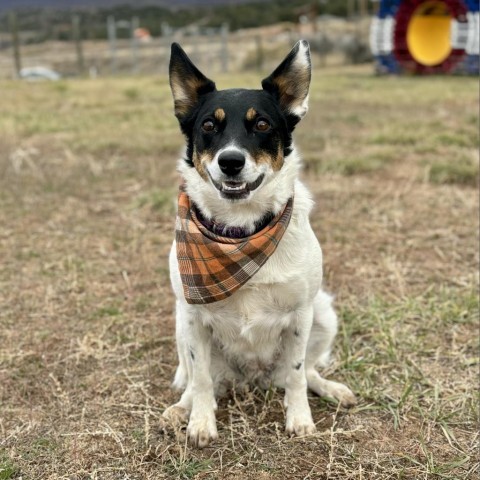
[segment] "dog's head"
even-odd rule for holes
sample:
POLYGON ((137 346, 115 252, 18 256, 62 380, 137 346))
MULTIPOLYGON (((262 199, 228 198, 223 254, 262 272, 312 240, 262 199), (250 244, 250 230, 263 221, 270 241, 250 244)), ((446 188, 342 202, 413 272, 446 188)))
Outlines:
POLYGON ((292 131, 307 111, 308 96, 311 74, 309 47, 307 41, 300 41, 271 75, 264 79, 260 90, 239 89, 217 90, 214 82, 201 73, 178 44, 172 44, 170 67, 170 83, 174 99, 175 113, 187 141, 186 162, 195 169, 206 184, 222 198, 237 202, 246 202, 275 177, 284 165, 285 159, 292 150, 292 131))

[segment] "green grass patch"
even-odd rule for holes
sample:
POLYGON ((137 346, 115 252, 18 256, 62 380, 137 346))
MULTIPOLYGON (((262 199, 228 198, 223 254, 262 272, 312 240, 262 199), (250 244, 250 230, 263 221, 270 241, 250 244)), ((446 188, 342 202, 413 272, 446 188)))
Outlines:
POLYGON ((207 459, 180 459, 178 460, 172 457, 171 456, 170 462, 166 464, 165 469, 168 474, 180 479, 185 480, 193 479, 198 475, 210 469, 211 464, 211 460, 207 459))
POLYGON ((464 147, 469 148, 478 148, 478 138, 466 132, 445 132, 439 134, 434 137, 434 142, 444 146, 464 147))
POLYGON ((419 134, 408 133, 399 131, 397 132, 389 132, 378 134, 372 137, 371 143, 375 145, 384 145, 407 146, 414 146, 418 143, 419 139, 419 134))
POLYGON ((479 167, 478 160, 473 162, 470 158, 461 157, 458 159, 452 159, 449 161, 438 161, 434 163, 429 167, 428 176, 429 181, 436 184, 458 184, 462 185, 475 186, 478 184, 479 174, 479 167))
POLYGON ((150 308, 151 303, 151 299, 149 297, 145 296, 141 296, 136 300, 135 305, 135 311, 138 313, 142 313, 146 311, 150 308))
POLYGON ((128 87, 130 88, 126 88, 123 93, 124 93, 125 97, 130 100, 137 100, 140 96, 140 90, 139 92, 138 88, 132 87, 128 87))
POLYGON ((102 307, 95 311, 94 316, 96 318, 109 317, 113 317, 121 315, 121 311, 118 307, 114 306, 105 306, 107 307, 102 307))
POLYGON ((407 413, 445 425, 446 430, 452 425, 464 424, 470 426, 478 420, 477 415, 478 399, 475 392, 463 392, 457 395, 455 390, 439 392, 435 377, 429 374, 429 369, 435 368, 439 354, 453 379, 467 368, 474 369, 476 362, 472 362, 472 357, 476 357, 476 341, 473 333, 477 329, 479 310, 479 301, 476 289, 453 289, 442 288, 430 290, 422 296, 402 299, 393 303, 380 298, 373 298, 364 306, 346 307, 339 312, 342 323, 341 348, 342 370, 351 388, 368 404, 371 410, 383 412, 391 417, 394 428, 400 428, 407 413), (460 351, 452 351, 448 339, 453 331, 472 332, 472 336, 463 341, 460 351), (412 351, 417 359, 412 362, 412 351))
POLYGON ((368 156, 347 158, 337 164, 337 168, 343 175, 352 175, 372 172, 383 168, 391 159, 391 157, 378 154, 373 154, 368 156))
POLYGON ((153 211, 157 213, 170 214, 174 212, 175 208, 174 200, 175 196, 171 189, 151 189, 153 190, 141 194, 137 199, 135 203, 135 208, 142 208, 147 207, 153 211))
POLYGON ((340 158, 330 158, 326 155, 311 153, 307 153, 304 157, 305 168, 309 171, 319 174, 326 173, 336 173, 347 176, 369 173, 383 169, 391 162, 395 159, 395 155, 390 151, 384 152, 372 152, 368 154, 351 156, 340 158))
POLYGON ((49 438, 43 437, 39 437, 32 442, 23 454, 25 459, 36 460, 41 457, 49 456, 55 453, 58 448, 58 444, 53 440, 49 438))
POLYGON ((5 454, 0 454, 0 480, 9 480, 14 478, 19 472, 19 470, 12 460, 8 458, 5 454))

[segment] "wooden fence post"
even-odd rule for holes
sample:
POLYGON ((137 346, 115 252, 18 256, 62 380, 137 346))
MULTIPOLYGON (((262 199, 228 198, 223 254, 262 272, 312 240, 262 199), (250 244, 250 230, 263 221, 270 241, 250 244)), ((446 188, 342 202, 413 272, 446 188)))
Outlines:
POLYGON ((263 67, 264 59, 264 53, 262 41, 262 37, 260 35, 256 35, 255 37, 256 51, 256 65, 257 71, 261 71, 263 67))
POLYGON ((77 65, 78 75, 82 75, 84 71, 84 61, 82 45, 81 41, 80 20, 80 16, 76 14, 72 16, 72 29, 73 37, 75 44, 76 53, 77 59, 77 65))
POLYGON ((18 30, 18 22, 16 12, 12 11, 9 14, 9 19, 10 29, 12 37, 12 42, 14 59, 15 71, 16 76, 19 77, 22 66, 21 65, 21 61, 20 46, 18 30))
POLYGON ((139 18, 135 16, 131 20, 131 41, 132 63, 132 73, 138 73, 138 58, 139 40, 136 36, 136 31, 139 27, 139 18))
POLYGON ((110 66, 112 74, 116 73, 116 24, 115 20, 113 16, 108 16, 107 21, 107 29, 109 42, 111 66, 110 66))
POLYGON ((224 73, 228 72, 228 40, 229 26, 227 23, 223 23, 221 27, 221 51, 220 55, 221 59, 221 68, 224 73))

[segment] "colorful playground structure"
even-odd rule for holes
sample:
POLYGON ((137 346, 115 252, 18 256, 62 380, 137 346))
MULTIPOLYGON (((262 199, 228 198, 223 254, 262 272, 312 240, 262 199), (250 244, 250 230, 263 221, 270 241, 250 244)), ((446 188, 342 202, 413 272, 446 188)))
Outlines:
POLYGON ((376 61, 376 69, 378 73, 442 74, 446 73, 479 74, 479 0, 381 0, 377 14, 372 23, 370 31, 370 46, 376 61))

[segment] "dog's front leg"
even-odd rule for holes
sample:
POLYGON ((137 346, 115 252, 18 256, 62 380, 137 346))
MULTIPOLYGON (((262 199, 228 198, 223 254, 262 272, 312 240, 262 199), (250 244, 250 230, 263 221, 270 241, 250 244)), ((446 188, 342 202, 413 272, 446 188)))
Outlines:
POLYGON ((191 443, 195 446, 202 448, 206 446, 218 436, 217 432, 215 414, 216 404, 213 383, 210 371, 211 357, 211 331, 203 325, 201 316, 192 308, 189 312, 184 312, 186 324, 185 332, 190 366, 188 388, 191 396, 192 405, 190 417, 187 429, 187 434, 191 443))
POLYGON ((287 409, 286 416, 286 433, 299 436, 311 434, 316 431, 307 397, 307 383, 305 369, 305 360, 308 341, 311 330, 313 319, 313 305, 299 307, 301 308, 295 313, 295 319, 291 328, 286 331, 284 340, 286 377, 285 378, 285 405, 287 409))

